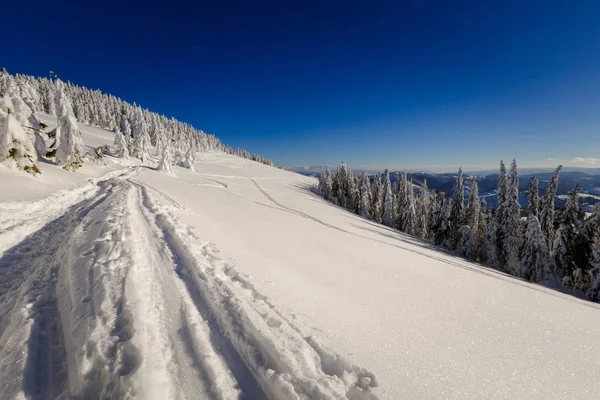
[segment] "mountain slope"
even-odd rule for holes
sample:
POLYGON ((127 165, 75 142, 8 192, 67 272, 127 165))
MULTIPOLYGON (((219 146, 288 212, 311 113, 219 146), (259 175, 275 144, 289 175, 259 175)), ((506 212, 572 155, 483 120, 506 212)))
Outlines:
MULTIPOLYGON (((0 391, 7 397, 45 395, 49 399, 59 394, 151 398, 317 398, 469 398, 510 399, 584 398, 595 392, 600 375, 600 306, 515 279, 440 251, 428 244, 368 221, 325 202, 309 191, 314 179, 221 153, 199 153, 195 171, 174 167, 175 177, 154 170, 155 165, 110 159, 110 166, 87 165, 81 173, 69 173, 44 164, 38 181, 0 169, 0 180, 29 179, 16 192, 0 194, 0 217, 0 274, 0 391)), ((110 133, 83 126, 84 141, 96 145, 112 142, 110 133)))

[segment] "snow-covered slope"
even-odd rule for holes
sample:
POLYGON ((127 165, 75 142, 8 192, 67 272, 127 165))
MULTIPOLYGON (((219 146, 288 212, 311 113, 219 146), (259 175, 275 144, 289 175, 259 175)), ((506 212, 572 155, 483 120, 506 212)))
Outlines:
MULTIPOLYGON (((0 170, 1 186, 15 188, 0 195, 0 398, 54 397, 67 392, 76 397, 199 398, 307 398, 392 399, 411 398, 562 399, 595 397, 600 376, 600 306, 480 267, 326 203, 309 191, 314 179, 224 154, 201 153, 194 172, 174 166, 175 177, 154 170, 155 165, 111 160, 108 166, 87 164, 79 174, 44 165, 37 179, 0 170)), ((93 146, 112 143, 111 133, 84 126, 84 142, 93 146)))

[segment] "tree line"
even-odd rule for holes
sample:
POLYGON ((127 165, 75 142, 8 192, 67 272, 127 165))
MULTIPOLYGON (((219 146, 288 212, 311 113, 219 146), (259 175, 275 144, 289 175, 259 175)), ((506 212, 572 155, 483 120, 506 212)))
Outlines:
POLYGON ((148 157, 152 146, 161 159, 159 169, 170 169, 170 165, 177 164, 193 168, 196 151, 222 151, 269 165, 274 165, 267 158, 222 144, 215 136, 196 129, 191 125, 144 109, 135 103, 131 104, 111 95, 63 81, 58 78, 41 78, 18 74, 12 75, 2 69, 0 76, 0 163, 36 174, 40 172, 36 161, 43 159, 52 161, 66 169, 73 170, 80 168, 86 158, 78 122, 115 131, 114 155, 121 157, 133 157, 145 161, 148 157), (57 116, 57 128, 51 132, 45 132, 45 125, 36 117, 37 112, 57 116))
POLYGON ((350 211, 410 235, 416 236, 453 251, 469 259, 500 270, 520 278, 558 288, 576 289, 586 294, 593 301, 599 301, 600 277, 600 203, 596 204, 588 217, 579 207, 579 185, 574 186, 562 210, 555 207, 556 195, 561 166, 556 169, 545 192, 540 194, 538 178, 531 178, 526 194, 528 199, 526 208, 522 210, 518 200, 519 177, 516 160, 512 161, 509 172, 501 160, 497 194, 498 198, 496 207, 490 207, 479 196, 477 176, 471 176, 467 181, 466 188, 462 168, 458 170, 452 197, 448 197, 444 192, 429 189, 426 182, 413 182, 406 172, 399 172, 397 183, 392 184, 389 171, 369 177, 365 171, 358 177, 342 162, 333 173, 327 168, 320 175, 316 191, 326 199, 350 211))

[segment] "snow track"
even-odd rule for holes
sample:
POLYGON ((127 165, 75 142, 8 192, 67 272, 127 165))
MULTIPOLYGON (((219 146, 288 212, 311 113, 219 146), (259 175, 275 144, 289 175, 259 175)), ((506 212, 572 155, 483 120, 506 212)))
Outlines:
POLYGON ((138 167, 114 173, 92 181, 84 188, 62 193, 28 206, 26 212, 13 216, 8 212, 0 213, 0 268, 3 278, 0 284, 0 398, 52 398, 235 399, 375 399, 370 389, 378 384, 371 373, 349 363, 322 347, 314 337, 306 337, 233 267, 221 261, 213 244, 202 241, 174 215, 182 207, 166 195, 133 179, 144 170, 138 167))

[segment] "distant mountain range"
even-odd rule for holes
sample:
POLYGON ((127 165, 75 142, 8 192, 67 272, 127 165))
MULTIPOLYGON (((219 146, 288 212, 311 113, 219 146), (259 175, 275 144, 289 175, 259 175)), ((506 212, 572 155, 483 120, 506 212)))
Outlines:
MULTIPOLYGON (((588 210, 600 201, 600 168, 590 168, 564 167, 559 178, 557 206, 562 207, 569 193, 577 183, 581 188, 581 204, 584 209, 588 210)), ((456 179, 456 173, 433 173, 409 172, 408 175, 417 185, 421 185, 426 178, 429 188, 445 192, 449 196, 453 196, 453 189, 456 179)), ((485 170, 481 171, 470 171, 465 173, 465 187, 471 175, 478 176, 479 196, 486 199, 487 203, 495 206, 497 201, 498 171, 485 170)), ((524 194, 528 187, 530 179, 535 175, 539 180, 540 193, 543 194, 552 176, 554 169, 548 168, 519 168, 519 200, 522 206, 526 206, 527 200, 524 194)), ((309 176, 319 176, 323 166, 309 166, 305 167, 289 167, 285 169, 309 176)), ((396 182, 399 174, 395 171, 390 173, 392 182, 396 182)), ((367 171, 368 175, 374 175, 381 171, 367 171)), ((358 170, 354 173, 362 173, 362 170, 358 170)), ((332 171, 336 169, 329 167, 332 171)))

